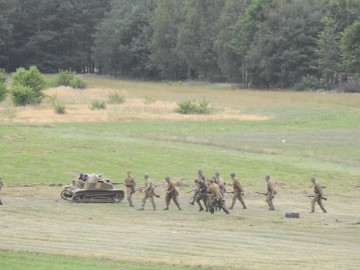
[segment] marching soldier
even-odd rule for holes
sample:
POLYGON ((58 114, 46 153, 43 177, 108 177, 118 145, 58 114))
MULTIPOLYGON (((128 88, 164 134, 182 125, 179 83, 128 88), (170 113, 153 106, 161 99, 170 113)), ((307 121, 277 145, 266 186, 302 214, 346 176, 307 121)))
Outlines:
POLYGON ((131 175, 131 171, 127 171, 127 176, 124 183, 126 187, 127 191, 127 199, 129 203, 129 207, 134 207, 132 200, 132 194, 134 194, 136 189, 136 183, 133 176, 131 175))
MULTIPOLYGON (((198 188, 194 191, 194 194, 191 201, 190 200, 189 204, 194 205, 197 198, 200 192, 199 187, 196 180, 198 179, 203 181, 205 184, 205 175, 204 177, 202 169, 198 169, 198 177, 195 181, 195 184, 196 182, 198 188)), ((202 211, 201 209, 200 211, 202 211)))
POLYGON ((265 178, 266 183, 267 181, 267 185, 266 202, 268 203, 269 207, 269 211, 274 211, 275 209, 273 205, 272 201, 276 192, 274 188, 273 189, 273 185, 270 181, 270 177, 268 174, 265 178))
POLYGON ((230 175, 232 180, 233 180, 233 189, 234 195, 232 200, 232 204, 229 210, 232 210, 234 206, 237 199, 239 200, 243 207, 243 209, 247 209, 247 208, 244 201, 242 197, 244 195, 244 191, 239 181, 236 177, 235 173, 231 173, 230 175))
MULTIPOLYGON (((3 182, 1 181, 1 177, 0 180, 0 191, 3 186, 3 182)), ((0 198, 0 205, 4 205, 3 204, 1 200, 0 198)))
POLYGON ((226 191, 225 183, 221 177, 220 178, 220 174, 221 173, 217 172, 215 174, 215 182, 218 186, 219 184, 220 190, 223 196, 225 195, 226 191))
POLYGON ((311 202, 311 211, 308 213, 314 213, 315 211, 315 203, 317 202, 321 209, 322 209, 323 213, 327 213, 327 212, 322 203, 322 199, 325 198, 323 194, 323 192, 321 188, 319 183, 316 181, 315 177, 311 177, 311 181, 314 187, 314 191, 315 195, 311 202))
POLYGON ((202 207, 201 200, 202 200, 205 206, 206 212, 208 211, 207 200, 207 187, 206 182, 200 179, 195 179, 195 182, 198 188, 198 190, 196 194, 196 198, 195 199, 197 203, 199 206, 199 211, 203 211, 205 209, 202 207))
POLYGON ((211 177, 210 181, 211 183, 209 187, 209 192, 210 190, 211 194, 213 200, 211 204, 210 211, 211 214, 215 213, 214 212, 215 207, 220 207, 218 208, 223 209, 226 214, 230 214, 230 213, 226 208, 221 194, 219 186, 215 183, 215 179, 211 177))
POLYGON ((166 208, 162 209, 165 210, 169 210, 169 206, 171 199, 172 199, 180 211, 181 210, 182 210, 178 202, 177 197, 179 194, 175 187, 175 185, 170 181, 170 177, 168 176, 166 176, 165 179, 167 183, 167 191, 165 200, 166 204, 166 208))
POLYGON ((154 199, 154 186, 148 174, 146 174, 144 175, 145 183, 145 187, 140 191, 144 192, 144 196, 142 200, 142 207, 137 210, 142 211, 143 211, 147 199, 149 198, 152 204, 154 210, 156 210, 156 205, 154 199))

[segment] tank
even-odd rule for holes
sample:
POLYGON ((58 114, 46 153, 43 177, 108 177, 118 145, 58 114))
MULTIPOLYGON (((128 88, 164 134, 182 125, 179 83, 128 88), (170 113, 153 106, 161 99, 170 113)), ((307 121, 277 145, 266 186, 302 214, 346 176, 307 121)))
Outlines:
POLYGON ((122 201, 124 197, 124 190, 114 189, 111 180, 104 177, 100 174, 80 174, 79 179, 74 179, 70 185, 63 186, 64 190, 60 194, 61 198, 65 200, 80 203, 118 203, 122 201))

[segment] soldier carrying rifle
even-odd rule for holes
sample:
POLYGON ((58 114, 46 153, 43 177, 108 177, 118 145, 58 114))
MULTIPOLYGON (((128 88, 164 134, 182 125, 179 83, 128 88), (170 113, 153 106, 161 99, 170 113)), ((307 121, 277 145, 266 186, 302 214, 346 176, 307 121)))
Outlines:
POLYGON ((235 173, 231 173, 230 175, 233 181, 233 186, 234 192, 233 190, 234 196, 233 194, 232 204, 229 210, 232 210, 234 206, 237 199, 239 200, 243 207, 243 209, 247 209, 247 208, 244 201, 242 197, 244 195, 244 191, 238 179, 236 178, 235 173))
POLYGON ((277 194, 277 193, 274 188, 272 183, 270 181, 270 177, 268 174, 266 177, 265 175, 265 180, 267 183, 267 193, 263 193, 257 192, 256 193, 264 195, 266 195, 266 202, 268 203, 269 207, 269 211, 274 211, 275 209, 273 204, 272 201, 275 197, 273 196, 277 194))
POLYGON ((216 206, 223 210, 226 214, 230 214, 226 207, 219 187, 215 182, 215 177, 209 180, 211 183, 209 187, 209 191, 211 192, 212 202, 210 208, 210 213, 213 214, 216 206))
POLYGON ((168 176, 166 176, 165 179, 167 183, 167 188, 165 200, 166 204, 166 208, 162 209, 165 210, 169 210, 169 206, 171 199, 172 199, 180 211, 181 210, 182 210, 178 202, 177 196, 179 195, 178 191, 176 189, 174 184, 170 181, 170 177, 168 176))
POLYGON ((147 199, 149 198, 152 204, 154 210, 156 210, 156 205, 154 200, 154 196, 158 196, 154 193, 154 186, 148 174, 146 174, 144 175, 145 183, 145 187, 139 190, 144 193, 144 196, 142 200, 142 207, 137 210, 142 211, 143 211, 147 199))
POLYGON ((311 177, 311 181, 313 185, 314 189, 314 193, 315 193, 314 197, 311 202, 311 211, 308 213, 314 213, 315 211, 315 203, 317 202, 321 209, 322 209, 323 213, 327 213, 327 212, 323 205, 321 200, 323 199, 326 200, 326 198, 325 198, 322 190, 320 184, 316 181, 315 177, 311 177))
POLYGON ((129 203, 129 207, 134 207, 132 200, 132 194, 135 193, 136 187, 136 183, 133 176, 131 175, 131 171, 127 171, 127 176, 125 180, 125 184, 127 191, 127 199, 129 203))

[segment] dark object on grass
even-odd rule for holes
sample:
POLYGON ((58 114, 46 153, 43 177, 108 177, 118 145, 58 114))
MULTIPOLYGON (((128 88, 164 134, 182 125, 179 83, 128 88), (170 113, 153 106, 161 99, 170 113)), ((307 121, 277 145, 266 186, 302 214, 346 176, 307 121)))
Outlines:
POLYGON ((285 212, 285 217, 288 218, 299 218, 300 217, 299 212, 285 212))

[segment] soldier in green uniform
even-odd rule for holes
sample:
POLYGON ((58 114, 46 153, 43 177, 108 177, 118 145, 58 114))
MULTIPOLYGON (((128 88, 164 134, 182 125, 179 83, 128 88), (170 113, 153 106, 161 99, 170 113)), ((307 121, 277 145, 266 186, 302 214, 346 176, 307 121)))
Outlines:
POLYGON ((316 180, 315 177, 311 177, 311 181, 314 187, 314 191, 315 195, 311 202, 311 211, 308 213, 314 213, 315 211, 315 203, 317 202, 321 209, 322 209, 323 213, 327 213, 327 212, 322 203, 322 198, 324 198, 324 195, 320 185, 316 180))
MULTIPOLYGON (((1 181, 1 177, 0 180, 0 191, 3 186, 3 182, 1 181)), ((4 205, 3 204, 1 200, 0 198, 0 205, 4 205)))
POLYGON ((212 178, 209 180, 211 183, 209 187, 209 191, 211 192, 212 201, 210 209, 210 213, 213 214, 214 212, 215 207, 220 207, 218 208, 223 209, 226 214, 230 214, 230 212, 226 209, 221 193, 220 188, 215 182, 215 178, 212 178))
POLYGON ((166 175, 165 180, 167 183, 167 190, 165 200, 166 204, 166 208, 162 209, 165 210, 169 210, 169 206, 171 199, 172 199, 180 211, 181 210, 182 210, 178 202, 177 197, 179 194, 175 187, 175 185, 170 181, 170 177, 166 175))
POLYGON ((230 175, 233 182, 233 189, 234 195, 232 199, 232 204, 229 210, 232 210, 234 206, 237 199, 239 200, 243 207, 243 209, 247 209, 247 208, 244 201, 242 197, 244 195, 244 191, 239 181, 236 177, 235 173, 231 173, 230 175))
POLYGON ((127 177, 125 179, 125 183, 124 183, 126 187, 127 191, 127 199, 129 203, 129 207, 134 207, 132 200, 132 194, 134 194, 136 189, 136 183, 133 176, 131 175, 131 171, 127 171, 127 177))
POLYGON ((156 210, 156 205, 154 199, 154 186, 148 174, 145 174, 144 177, 145 181, 145 185, 144 189, 142 189, 143 194, 144 192, 144 196, 142 200, 142 207, 137 210, 142 211, 143 211, 147 199, 149 198, 152 204, 154 210, 156 210))
POLYGON ((272 201, 274 199, 274 195, 276 194, 275 188, 274 190, 273 185, 270 180, 270 176, 268 174, 265 178, 266 183, 267 181, 267 185, 266 202, 268 203, 269 207, 269 211, 274 211, 275 209, 273 204, 272 201))
MULTIPOLYGON (((195 179, 195 184, 197 185, 197 189, 194 192, 194 194, 191 201, 190 200, 189 204, 194 205, 197 198, 200 193, 199 185, 198 184, 196 180, 200 180, 204 182, 205 184, 205 175, 204 177, 202 169, 198 169, 198 177, 199 178, 195 179)), ((201 209, 200 211, 202 211, 201 209)))
POLYGON ((195 182, 198 188, 195 197, 196 202, 199 206, 199 211, 203 211, 204 209, 202 206, 201 201, 203 201, 207 213, 208 209, 207 202, 207 186, 205 182, 201 179, 195 179, 195 182))

